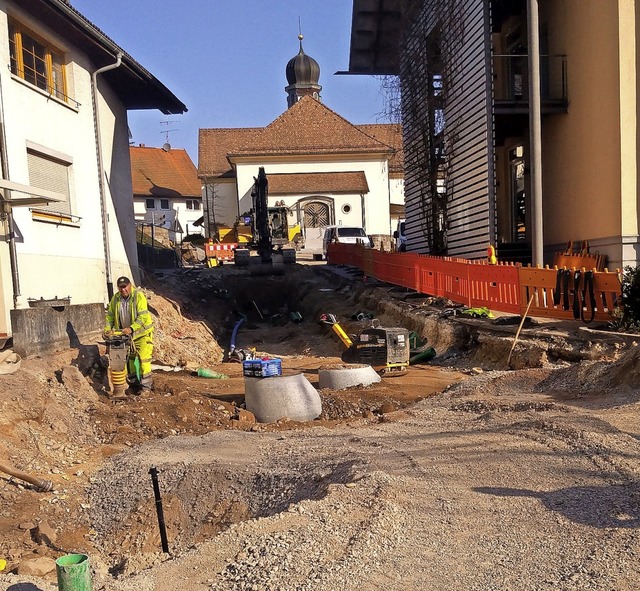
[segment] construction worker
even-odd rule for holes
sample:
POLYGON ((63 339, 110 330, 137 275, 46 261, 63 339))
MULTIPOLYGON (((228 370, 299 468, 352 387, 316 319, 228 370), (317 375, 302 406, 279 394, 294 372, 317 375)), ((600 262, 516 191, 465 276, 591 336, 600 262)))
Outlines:
POLYGON ((126 335, 131 335, 132 341, 132 354, 128 356, 127 370, 128 374, 127 381, 133 389, 151 390, 152 384, 151 364, 153 349, 153 318, 148 309, 146 297, 140 289, 136 289, 128 278, 123 276, 117 279, 118 292, 112 297, 106 312, 104 333, 106 338, 114 331, 120 331, 126 335), (136 361, 137 361, 140 369, 136 371, 136 361))

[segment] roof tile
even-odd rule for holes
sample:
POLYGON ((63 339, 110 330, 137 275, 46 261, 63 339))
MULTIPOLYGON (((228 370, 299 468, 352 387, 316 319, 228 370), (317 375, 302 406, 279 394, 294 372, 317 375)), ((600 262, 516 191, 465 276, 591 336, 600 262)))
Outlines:
POLYGON ((134 196, 175 197, 201 197, 201 185, 196 168, 185 150, 172 148, 168 150, 160 148, 137 146, 131 146, 130 150, 133 192, 134 196))
POLYGON ((391 156, 390 171, 402 172, 402 140, 400 124, 386 124, 354 125, 312 97, 306 96, 264 128, 219 128, 199 130, 199 160, 198 173, 200 177, 217 176, 228 176, 232 168, 228 158, 243 156, 326 154, 387 154, 391 156))
POLYGON ((319 193, 354 193, 361 194, 368 193, 369 189, 365 174, 361 171, 353 172, 309 173, 268 174, 269 188, 269 195, 277 195, 319 193))

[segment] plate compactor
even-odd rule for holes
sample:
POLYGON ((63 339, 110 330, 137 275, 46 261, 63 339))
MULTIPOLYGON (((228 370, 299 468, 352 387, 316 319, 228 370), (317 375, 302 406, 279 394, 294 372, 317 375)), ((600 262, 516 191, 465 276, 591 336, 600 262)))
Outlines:
MULTIPOLYGON (((107 350, 112 397, 116 399, 124 397, 128 384, 127 380, 128 372, 128 366, 131 359, 137 360, 133 343, 130 336, 122 334, 122 332, 115 331, 110 334, 105 336, 105 341, 107 346, 107 350)), ((139 374, 139 365, 134 362, 135 366, 136 374, 139 374)))
POLYGON ((344 362, 367 364, 372 366, 374 370, 384 375, 392 375, 405 373, 409 365, 410 350, 409 341, 409 332, 403 328, 385 328, 377 326, 363 329, 349 348, 343 353, 342 358, 344 362))
POLYGON ((379 373, 383 375, 399 375, 405 373, 409 365, 410 354, 409 331, 403 328, 386 328, 375 325, 377 321, 372 320, 372 326, 364 329, 353 339, 345 332, 332 314, 326 314, 321 317, 321 322, 331 325, 332 329, 344 344, 346 348, 342 355, 342 360, 346 363, 357 363, 370 365, 379 373))

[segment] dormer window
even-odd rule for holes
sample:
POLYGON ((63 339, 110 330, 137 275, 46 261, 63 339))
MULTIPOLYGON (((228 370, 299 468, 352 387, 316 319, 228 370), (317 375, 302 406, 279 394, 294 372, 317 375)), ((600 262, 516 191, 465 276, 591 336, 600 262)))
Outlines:
POLYGON ((66 83, 64 57, 63 53, 18 23, 10 20, 9 27, 10 67, 12 74, 20 78, 62 101, 68 102, 66 83))

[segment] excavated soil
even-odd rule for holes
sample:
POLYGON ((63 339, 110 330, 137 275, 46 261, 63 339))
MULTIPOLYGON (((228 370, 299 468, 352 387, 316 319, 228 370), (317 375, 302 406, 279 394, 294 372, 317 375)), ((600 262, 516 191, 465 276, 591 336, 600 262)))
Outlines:
POLYGON ((510 348, 514 335, 486 335, 478 323, 458 323, 441 317, 447 302, 409 297, 385 285, 363 285, 362 279, 327 274, 324 268, 296 265, 281 276, 254 275, 231 268, 196 270, 147 279, 144 285, 157 326, 153 393, 115 401, 108 396, 106 377, 97 360, 105 347, 97 340, 45 358, 24 360, 18 373, 0 376, 0 460, 53 482, 55 490, 41 493, 22 480, 0 474, 0 558, 8 561, 0 588, 13 591, 53 591, 56 578, 52 560, 68 552, 89 554, 96 591, 184 590, 487 589, 532 590, 635 589, 640 567, 638 456, 640 452, 638 427, 640 356, 638 346, 607 348, 601 343, 568 340, 536 330, 524 335, 513 356, 520 370, 506 370, 504 350, 510 348), (360 313, 375 315, 383 326, 404 326, 426 336, 438 353, 434 361, 373 385, 341 391, 321 390, 322 416, 311 422, 259 424, 244 407, 244 380, 240 364, 226 361, 234 325, 244 315, 235 343, 238 348, 282 359, 283 375, 302 373, 317 387, 319 368, 340 368, 343 345, 327 325, 317 321, 322 314, 334 314, 352 335, 372 322, 352 319, 360 313), (150 471, 157 466, 170 553, 162 552, 150 471), (199 366, 225 374, 224 380, 196 377, 199 366))

